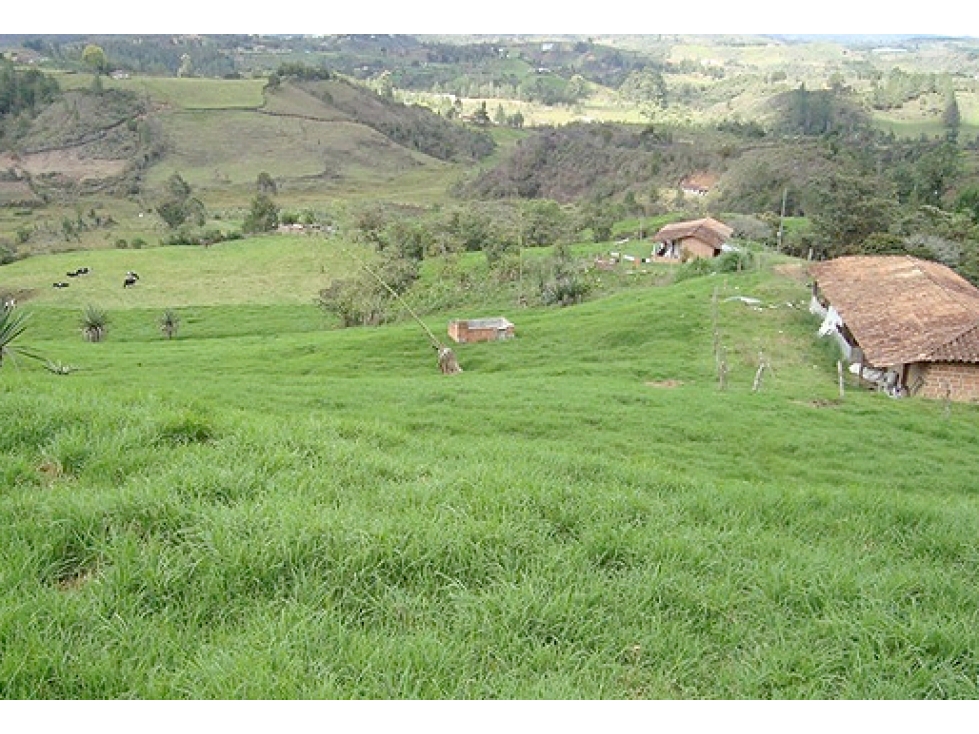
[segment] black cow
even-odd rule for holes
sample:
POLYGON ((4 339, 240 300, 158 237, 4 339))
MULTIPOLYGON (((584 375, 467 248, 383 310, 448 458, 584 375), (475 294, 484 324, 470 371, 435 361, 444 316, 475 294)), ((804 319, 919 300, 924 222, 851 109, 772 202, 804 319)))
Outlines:
POLYGON ((126 275, 123 285, 124 288, 134 286, 139 279, 138 274, 132 271, 128 271, 126 275))
POLYGON ((52 284, 52 287, 57 288, 65 288, 69 287, 69 283, 65 282, 56 282, 52 284))

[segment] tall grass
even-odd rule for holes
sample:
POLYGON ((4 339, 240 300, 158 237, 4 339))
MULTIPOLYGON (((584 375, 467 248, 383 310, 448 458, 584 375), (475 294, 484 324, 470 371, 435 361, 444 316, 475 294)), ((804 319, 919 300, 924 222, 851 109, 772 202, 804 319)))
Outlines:
MULTIPOLYGON (((302 322, 289 331, 282 305, 198 309, 181 303, 182 337, 170 343, 154 333, 157 310, 121 311, 110 340, 97 349, 43 326, 32 343, 82 367, 63 379, 37 369, 5 370, 0 379, 4 431, 0 432, 0 695, 9 698, 972 698, 976 696, 978 582, 975 407, 899 400, 853 390, 837 401, 833 358, 814 342, 801 286, 757 271, 694 278, 670 286, 638 288, 570 308, 520 310, 515 341, 457 347, 464 374, 439 376, 426 338, 413 323, 333 332, 302 322), (718 389, 711 350, 716 325, 732 365, 726 390, 718 389), (775 370, 759 392, 750 391, 760 348, 775 370), (762 299, 759 311, 723 297, 737 293, 762 299)), ((39 324, 58 322, 55 307, 38 308, 39 324)), ((438 334, 445 320, 426 319, 438 334)))

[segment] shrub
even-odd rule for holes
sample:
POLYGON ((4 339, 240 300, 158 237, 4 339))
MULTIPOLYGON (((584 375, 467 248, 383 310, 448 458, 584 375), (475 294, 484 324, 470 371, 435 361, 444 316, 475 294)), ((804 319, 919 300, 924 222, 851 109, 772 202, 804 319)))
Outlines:
POLYGON ((94 306, 88 306, 83 313, 81 320, 81 327, 84 338, 88 341, 93 342, 98 342, 102 340, 107 332, 108 320, 106 312, 102 309, 94 306))
POLYGON ((680 265, 676 270, 674 276, 674 282, 680 282, 687 279, 704 276, 715 272, 711 260, 703 258, 693 258, 680 265))
POLYGON ((173 339, 179 329, 180 321, 178 314, 172 309, 167 308, 163 313, 158 324, 161 331, 168 339, 173 339))
POLYGON ((711 269, 715 272, 740 272, 750 269, 754 263, 754 256, 748 249, 739 249, 726 252, 721 255, 713 261, 711 269))
POLYGON ((6 356, 17 353, 36 358, 32 350, 13 344, 23 333, 27 327, 28 314, 14 309, 4 303, 0 303, 0 366, 6 356))
POLYGON ((8 247, 0 243, 0 265, 10 264, 16 260, 16 253, 8 247))

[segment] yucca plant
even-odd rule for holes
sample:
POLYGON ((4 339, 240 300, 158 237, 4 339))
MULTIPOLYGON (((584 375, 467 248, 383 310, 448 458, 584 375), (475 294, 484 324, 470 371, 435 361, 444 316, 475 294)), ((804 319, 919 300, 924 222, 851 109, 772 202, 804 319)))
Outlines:
POLYGON ((166 309, 163 314, 159 322, 159 327, 162 333, 169 339, 173 339, 179 328, 180 320, 178 315, 173 309, 166 309))
POLYGON ((82 332, 86 340, 93 342, 98 342, 103 339, 107 331, 108 320, 106 312, 102 309, 94 306, 88 306, 83 313, 81 321, 82 332))
POLYGON ((17 354, 33 358, 40 358, 31 348, 13 344, 26 330, 29 314, 16 310, 11 306, 5 304, 0 306, 0 366, 2 366, 4 358, 17 354))

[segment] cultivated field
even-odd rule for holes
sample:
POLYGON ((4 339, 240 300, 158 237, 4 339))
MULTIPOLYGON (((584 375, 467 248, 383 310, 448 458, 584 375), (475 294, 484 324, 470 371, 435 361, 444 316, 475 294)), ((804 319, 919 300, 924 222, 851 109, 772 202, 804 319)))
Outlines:
MULTIPOLYGON (((0 369, 0 545, 0 696, 8 698, 694 698, 975 698, 979 650, 975 433, 979 416, 976 407, 893 399, 851 388, 839 400, 833 353, 814 341, 804 282, 766 269, 632 289, 566 309, 508 308, 519 335, 512 342, 457 346, 464 374, 442 377, 427 339, 413 321, 372 329, 335 330, 310 301, 320 283, 345 265, 333 242, 270 237, 195 250, 159 248, 38 257, 0 268, 0 284, 40 282, 25 343, 77 371, 58 376, 23 358, 0 369), (109 311, 107 340, 85 343, 76 322, 89 299, 109 311), (90 264, 93 278, 56 294, 43 289, 49 272, 90 264), (182 316, 177 338, 167 341, 155 325, 164 306, 182 316), (714 333, 730 367, 725 391, 715 379, 714 333), (109 272, 140 271, 138 287, 124 291, 109 272), (760 351, 771 364, 752 393, 760 351), (755 310, 735 298, 744 294, 763 301, 755 310)), ((439 335, 450 318, 498 314, 500 301, 425 317, 439 335)))

